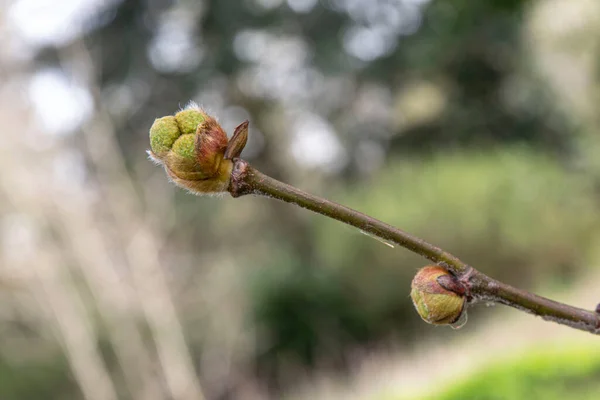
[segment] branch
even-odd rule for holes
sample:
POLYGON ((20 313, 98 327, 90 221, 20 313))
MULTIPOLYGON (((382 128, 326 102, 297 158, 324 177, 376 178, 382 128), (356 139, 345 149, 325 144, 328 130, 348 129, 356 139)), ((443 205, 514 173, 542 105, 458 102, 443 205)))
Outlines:
POLYGON ((561 324, 600 335, 600 306, 593 312, 553 301, 499 282, 481 273, 451 254, 415 236, 344 206, 309 194, 269 177, 254 169, 239 157, 247 141, 248 133, 248 121, 243 122, 236 128, 230 140, 215 119, 196 106, 192 104, 174 115, 156 119, 149 131, 151 150, 147 151, 152 160, 163 165, 168 175, 174 183, 196 194, 219 193, 229 191, 234 198, 249 194, 267 196, 291 203, 356 227, 365 232, 400 245, 438 264, 422 268, 413 279, 411 297, 420 316, 427 322, 434 324, 452 324, 457 322, 464 313, 466 304, 481 300, 501 303, 561 324))
MULTIPOLYGON (((466 295, 468 302, 483 301, 501 303, 551 321, 595 334, 600 334, 600 314, 561 303, 516 288, 493 279, 476 270, 453 255, 419 238, 383 222, 344 206, 304 192, 294 187, 276 180, 260 172, 241 159, 234 158, 230 184, 228 190, 234 198, 249 194, 260 195, 288 202, 353 226, 378 237, 404 247, 436 263, 451 272, 460 288, 459 295, 466 295)), ((449 290, 453 289, 437 280, 443 287, 449 290)))

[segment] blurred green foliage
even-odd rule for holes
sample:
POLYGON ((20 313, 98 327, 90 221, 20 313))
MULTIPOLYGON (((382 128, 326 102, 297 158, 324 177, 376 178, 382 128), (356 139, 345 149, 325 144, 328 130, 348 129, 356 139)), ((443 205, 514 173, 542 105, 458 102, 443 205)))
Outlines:
POLYGON ((556 400, 588 400, 597 399, 600 392, 600 354, 597 349, 576 347, 557 351, 535 350, 530 352, 517 359, 492 364, 474 373, 463 381, 452 384, 448 387, 439 391, 433 396, 426 399, 445 400, 525 400, 533 399, 556 400))
POLYGON ((17 361, 0 358, 0 398, 4 400, 39 399, 61 399, 68 400, 80 398, 81 395, 74 380, 71 375, 68 364, 62 355, 58 354, 53 358, 47 358, 42 361, 38 360, 34 363, 30 362, 17 361))
MULTIPOLYGON (((488 151, 474 151, 441 153, 430 157, 414 157, 393 161, 369 182, 345 187, 342 193, 332 193, 329 197, 342 198, 344 203, 415 234, 452 251, 490 274, 511 280, 518 278, 520 283, 526 283, 532 274, 541 279, 581 267, 586 258, 585 250, 598 221, 597 206, 593 199, 593 188, 584 176, 561 167, 553 158, 532 148, 512 146, 488 151)), ((397 268, 410 265, 411 259, 405 251, 394 252, 373 243, 361 243, 365 239, 348 231, 340 235, 332 231, 341 229, 336 225, 320 220, 319 229, 315 231, 322 261, 339 268, 367 265, 384 270, 400 270, 411 276, 410 268, 397 268)))

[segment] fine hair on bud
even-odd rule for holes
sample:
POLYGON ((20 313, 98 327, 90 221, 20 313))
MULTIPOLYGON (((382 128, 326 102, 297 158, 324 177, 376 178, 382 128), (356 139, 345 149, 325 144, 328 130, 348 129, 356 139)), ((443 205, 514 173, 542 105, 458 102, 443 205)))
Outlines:
POLYGON ((446 325, 456 323, 465 311, 466 299, 462 286, 457 282, 455 277, 449 272, 440 266, 432 265, 424 267, 417 272, 411 284, 411 297, 414 305, 418 313, 425 322, 438 325, 446 325))
MULTIPOLYGON (((171 116, 166 116, 155 120, 149 132, 149 136, 151 149, 148 153, 151 159, 164 166, 166 173, 175 184, 195 194, 215 194, 227 191, 230 181, 233 164, 231 158, 226 153, 230 144, 226 134, 216 120, 194 103, 190 103, 186 108, 171 116)), ((240 140, 236 139, 234 152, 237 157, 243 148, 240 144, 240 140)), ((245 135, 247 139, 247 122, 245 135)))

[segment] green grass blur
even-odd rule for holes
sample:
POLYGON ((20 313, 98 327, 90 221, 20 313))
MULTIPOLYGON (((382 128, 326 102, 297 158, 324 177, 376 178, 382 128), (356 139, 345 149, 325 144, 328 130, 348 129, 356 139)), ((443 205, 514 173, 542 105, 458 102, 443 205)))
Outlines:
POLYGON ((491 361, 489 365, 475 372, 461 381, 439 390, 433 395, 418 400, 531 400, 535 399, 546 400, 590 400, 597 399, 600 392, 600 350, 596 348, 573 347, 557 350, 533 350, 519 357, 495 363, 491 361))

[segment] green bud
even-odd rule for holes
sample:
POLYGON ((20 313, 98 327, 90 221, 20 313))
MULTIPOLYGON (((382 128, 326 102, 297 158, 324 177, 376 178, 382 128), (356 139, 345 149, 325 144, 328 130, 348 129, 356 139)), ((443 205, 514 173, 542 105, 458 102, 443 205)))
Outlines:
POLYGON ((456 278, 443 268, 438 266, 427 266, 418 271, 411 284, 411 297, 414 305, 417 311, 423 320, 431 324, 444 325, 455 323, 461 316, 464 311, 466 301, 464 293, 461 292, 459 283, 455 283, 457 290, 453 291, 447 289, 443 286, 449 287, 449 282, 456 282, 456 278), (444 282, 444 286, 440 285, 440 280, 444 282))
POLYGON ((193 107, 178 112, 175 116, 177 123, 182 134, 191 134, 196 133, 197 127, 206 120, 207 115, 201 110, 199 108, 193 107))
POLYGON ((188 160, 193 161, 195 160, 195 134, 183 134, 175 141, 172 147, 172 151, 179 156, 188 160))
POLYGON ((152 152, 159 156, 169 151, 181 133, 176 120, 174 116, 168 116, 162 118, 156 119, 150 130, 150 141, 152 152))
POLYGON ((247 123, 242 125, 246 128, 245 132, 238 133, 232 143, 233 147, 228 151, 229 142, 227 136, 215 119, 209 116, 202 110, 195 106, 179 112, 175 115, 156 119, 150 130, 150 141, 151 149, 148 153, 153 160, 163 165, 167 173, 174 183, 197 194, 225 192, 229 185, 233 163, 230 159, 242 152, 247 134, 247 123))

